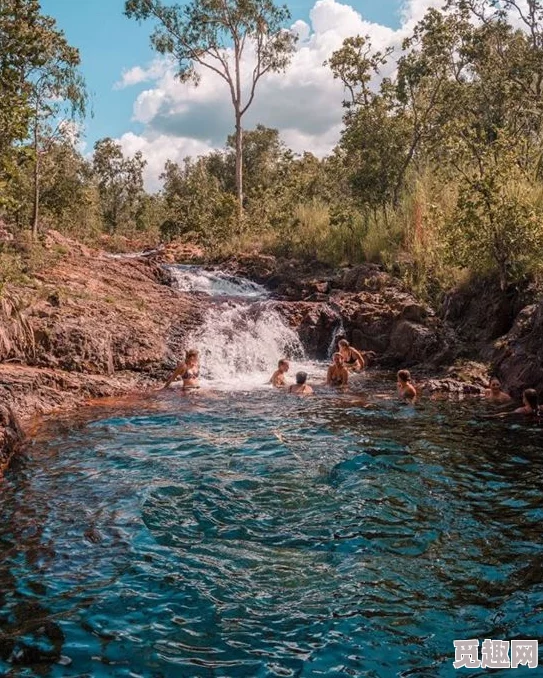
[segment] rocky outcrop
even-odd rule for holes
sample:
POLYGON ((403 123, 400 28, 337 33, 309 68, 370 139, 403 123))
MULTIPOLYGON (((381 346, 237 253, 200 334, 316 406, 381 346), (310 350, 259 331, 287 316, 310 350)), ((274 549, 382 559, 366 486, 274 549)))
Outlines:
POLYGON ((430 307, 419 300, 398 281, 375 265, 364 265, 335 272, 325 266, 305 267, 287 261, 279 262, 272 257, 252 257, 229 260, 226 267, 232 272, 249 277, 272 288, 281 300, 277 307, 298 332, 307 351, 319 359, 327 356, 334 337, 344 336, 358 349, 376 354, 379 364, 392 367, 416 365, 423 362, 435 367, 451 362, 454 358, 456 347, 454 334, 449 325, 438 317, 430 307))
POLYGON ((308 354, 318 359, 323 359, 327 358, 333 338, 341 324, 341 317, 338 311, 333 309, 327 302, 302 302, 283 301, 275 303, 275 307, 287 321, 289 325, 296 330, 308 354))
POLYGON ((442 314, 445 321, 453 326, 457 334, 461 354, 468 358, 486 361, 490 373, 499 377, 503 385, 514 397, 519 398, 525 388, 534 388, 543 392, 543 307, 542 290, 533 284, 501 290, 496 280, 484 280, 473 282, 451 292, 444 301, 442 314))
POLYGON ((510 331, 491 345, 488 350, 494 369, 511 393, 518 397, 525 388, 534 388, 543 394, 543 299, 537 303, 531 304, 522 309, 516 318, 510 331))
POLYGON ((436 366, 441 365, 452 359, 454 352, 454 337, 452 331, 435 314, 430 308, 405 291, 392 285, 377 290, 372 288, 356 293, 337 293, 332 296, 331 303, 341 316, 346 337, 357 349, 376 352, 380 364, 394 367, 402 365, 409 366, 424 362, 436 366))
MULTIPOLYGON (((147 388, 165 377, 183 348, 186 335, 202 321, 205 305, 201 299, 196 300, 171 288, 168 274, 159 264, 147 258, 115 257, 88 248, 53 231, 47 234, 46 246, 51 252, 51 265, 25 283, 3 289, 0 311, 0 403, 9 404, 15 417, 23 422, 34 415, 72 408, 90 398, 115 395, 147 388)), ((13 436, 11 426, 1 424, 0 450, 11 451, 13 436)), ((4 421, 13 421, 4 415, 4 421)))

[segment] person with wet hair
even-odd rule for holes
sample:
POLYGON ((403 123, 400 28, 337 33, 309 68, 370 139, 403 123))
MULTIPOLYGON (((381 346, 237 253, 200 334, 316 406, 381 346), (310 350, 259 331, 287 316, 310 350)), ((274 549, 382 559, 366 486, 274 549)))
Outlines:
POLYGON ((417 393, 415 387, 412 382, 410 373, 407 369, 403 369, 398 371, 397 376, 397 383, 398 393, 401 399, 412 400, 416 398, 417 393))
POLYGON ((365 360, 361 352, 351 346, 346 339, 341 339, 338 343, 338 351, 341 355, 344 361, 344 365, 347 369, 355 372, 359 372, 363 370, 365 366, 365 360))
POLYGON ((539 400, 537 392, 535 389, 526 389, 523 393, 523 406, 514 410, 514 414, 524 414, 530 416, 540 416, 539 400))
POLYGON ((487 401, 496 404, 508 404, 512 400, 509 394, 501 390, 501 385, 500 380, 496 377, 491 377, 489 384, 489 388, 485 392, 485 397, 487 401))
POLYGON ((347 385, 348 381, 348 371, 345 366, 343 356, 338 352, 333 354, 333 363, 328 368, 326 384, 329 386, 342 387, 347 385))
POLYGON ((314 393, 312 387, 307 384, 307 372, 299 371, 296 375, 296 384, 294 384, 289 387, 289 393, 299 395, 310 395, 314 393))
POLYGON ((278 368, 273 374, 268 383, 277 388, 282 388, 286 386, 285 375, 289 369, 289 362, 285 359, 280 359, 278 362, 278 368))
POLYGON ((199 352, 195 349, 191 349, 186 352, 185 360, 178 364, 178 365, 166 382, 163 388, 166 388, 179 377, 181 377, 183 384, 183 390, 199 388, 199 352))

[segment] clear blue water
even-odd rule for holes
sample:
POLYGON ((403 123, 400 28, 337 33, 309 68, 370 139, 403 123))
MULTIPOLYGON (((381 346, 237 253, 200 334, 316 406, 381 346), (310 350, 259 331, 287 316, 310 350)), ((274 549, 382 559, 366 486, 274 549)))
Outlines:
MULTIPOLYGON (((270 391, 184 395, 175 391, 87 410, 76 416, 52 419, 41 428, 0 485, 0 676, 172 676, 433 676, 475 675, 452 669, 454 638, 538 638, 543 627, 542 430, 520 422, 482 421, 483 404, 424 401, 413 407, 379 397, 380 393, 393 393, 394 382, 378 376, 362 379, 359 386, 375 406, 365 409, 353 394, 341 396, 324 391, 305 401, 270 391)), ((500 673, 510 676, 537 675, 524 668, 500 673)))

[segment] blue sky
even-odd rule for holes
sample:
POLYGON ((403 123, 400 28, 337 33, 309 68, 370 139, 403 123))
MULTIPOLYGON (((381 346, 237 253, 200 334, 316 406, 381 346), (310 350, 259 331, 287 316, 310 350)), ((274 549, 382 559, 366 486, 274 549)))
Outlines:
MULTIPOLYGON (((95 140, 108 136, 118 140, 127 156, 140 150, 148 163, 144 175, 147 188, 154 191, 160 188, 159 176, 167 159, 180 162, 188 156, 196 156, 224 146, 227 135, 233 131, 232 107, 225 84, 214 75, 204 70, 201 85, 196 89, 175 79, 171 64, 152 51, 149 39, 153 24, 140 24, 123 16, 124 0, 41 0, 43 12, 54 17, 72 45, 80 49, 83 71, 91 97, 93 116, 86 119, 85 130, 86 152, 91 152, 95 140)), ((245 129, 252 129, 258 122, 278 129, 284 142, 296 153, 309 151, 320 157, 330 153, 341 134, 344 91, 324 63, 349 35, 369 35, 375 48, 398 47, 429 6, 439 6, 444 0, 290 0, 292 26, 299 36, 296 52, 287 71, 282 74, 269 74, 259 84, 256 97, 243 122, 245 129)), ((392 74, 394 63, 392 58, 385 75, 392 74)), ((246 72, 250 73, 252 68, 247 55, 246 72)))
MULTIPOLYGON (((123 16, 124 0, 42 0, 42 10, 56 19, 60 28, 64 30, 71 44, 81 49, 82 67, 92 98, 93 117, 86 121, 86 136, 89 147, 99 138, 106 136, 117 138, 129 130, 136 132, 141 130, 142 125, 132 120, 132 109, 137 95, 147 86, 144 82, 130 89, 114 90, 114 85, 120 78, 123 71, 138 65, 144 65, 154 57, 149 41, 150 25, 141 25, 123 16)), ((369 20, 396 28, 399 22, 399 0, 354 0, 348 4, 369 20)), ((297 0, 289 3, 293 20, 302 19, 307 21, 314 2, 310 0, 297 0)))

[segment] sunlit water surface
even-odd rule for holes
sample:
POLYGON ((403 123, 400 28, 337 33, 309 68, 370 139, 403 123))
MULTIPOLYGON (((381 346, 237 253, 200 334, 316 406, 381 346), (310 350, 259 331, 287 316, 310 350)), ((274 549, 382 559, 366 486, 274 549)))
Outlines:
MULTIPOLYGON (((543 626, 542 493, 543 487, 542 430, 524 422, 482 421, 483 403, 424 401, 412 407, 381 397, 394 391, 391 379, 377 375, 359 378, 351 394, 340 395, 321 389, 314 398, 300 399, 270 390, 184 394, 175 390, 86 410, 75 418, 58 418, 42 426, 0 486, 0 676, 373 676, 447 676, 472 674, 452 669, 454 638, 538 638, 543 626)), ((532 675, 526 667, 502 675, 532 675)))

